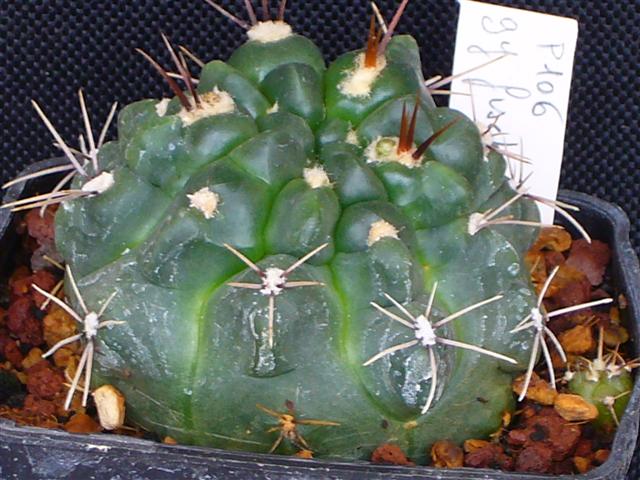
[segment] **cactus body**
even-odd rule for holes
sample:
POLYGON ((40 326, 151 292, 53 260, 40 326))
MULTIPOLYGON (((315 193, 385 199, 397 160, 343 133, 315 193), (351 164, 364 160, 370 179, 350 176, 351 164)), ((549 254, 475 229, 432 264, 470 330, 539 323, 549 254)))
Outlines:
MULTIPOLYGON (((502 412, 514 406, 510 385, 514 370, 494 359, 471 351, 435 346, 439 378, 435 401, 427 414, 420 414, 431 383, 427 350, 418 346, 389 355, 366 367, 362 363, 383 349, 416 338, 414 332, 372 307, 371 301, 401 316, 386 293, 416 316, 424 312, 433 286, 438 283, 431 322, 501 292, 505 297, 455 320, 439 331, 442 335, 512 356, 525 368, 531 332, 507 333, 536 303, 522 256, 535 234, 530 227, 498 226, 469 233, 469 215, 499 206, 515 194, 504 177, 505 159, 494 153, 485 154, 477 126, 454 110, 436 107, 424 88, 418 48, 411 36, 395 36, 385 50, 382 69, 365 94, 351 94, 347 83, 363 53, 347 53, 326 68, 321 53, 309 39, 293 34, 275 41, 249 40, 226 62, 214 61, 203 67, 198 88, 204 107, 187 113, 177 101, 144 100, 127 106, 119 115, 118 139, 100 149, 100 166, 114 174, 115 185, 97 196, 65 202, 57 215, 57 245, 75 274, 86 302, 96 309, 113 291, 117 292, 105 315, 127 323, 99 332, 94 383, 112 383, 125 394, 131 419, 149 429, 187 443, 262 452, 271 448, 278 432, 266 432, 275 422, 256 407, 257 403, 278 410, 291 400, 301 418, 327 419, 339 426, 299 426, 309 446, 320 456, 363 459, 380 443, 394 441, 418 461, 424 461, 428 445, 440 437, 457 441, 489 433, 499 425, 502 412), (259 291, 228 286, 228 282, 255 283, 261 279, 224 245, 238 249, 262 269, 283 269, 325 242, 327 246, 292 273, 287 280, 319 282, 323 285, 285 289, 275 297, 274 344, 268 342, 268 298, 259 291), (419 91, 415 142, 419 145, 456 118, 413 165, 393 158, 404 104, 411 110, 416 100, 419 91)), ((538 212, 528 199, 520 199, 502 213, 518 219, 534 220, 538 212)), ((292 444, 284 441, 277 452, 295 451, 292 444)))
POLYGON ((631 391, 633 387, 633 380, 630 373, 621 369, 615 369, 609 372, 592 369, 581 370, 576 373, 568 385, 571 392, 581 395, 586 400, 596 406, 598 410, 598 416, 593 423, 601 432, 610 435, 614 433, 629 401, 631 391))

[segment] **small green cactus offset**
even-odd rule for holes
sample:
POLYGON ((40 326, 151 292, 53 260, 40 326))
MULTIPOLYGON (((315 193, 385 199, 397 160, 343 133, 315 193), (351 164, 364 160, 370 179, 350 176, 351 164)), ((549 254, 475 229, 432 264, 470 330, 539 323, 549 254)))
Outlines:
POLYGON ((604 355, 604 328, 600 328, 597 356, 593 361, 583 360, 578 363, 574 371, 569 370, 565 374, 570 391, 580 395, 598 408, 598 417, 593 423, 601 433, 610 435, 615 432, 629 400, 633 385, 632 370, 640 365, 640 358, 627 361, 615 350, 604 355))
POLYGON ((119 112, 117 141, 94 140, 87 114, 86 144, 76 153, 56 137, 74 165, 59 168, 73 178, 71 188, 38 198, 29 207, 62 201, 56 220, 56 243, 68 267, 67 295, 76 306, 90 350, 74 382, 76 387, 83 367, 93 384, 112 383, 126 395, 129 418, 143 427, 186 443, 249 451, 286 453, 305 448, 319 456, 348 459, 366 458, 378 444, 394 441, 419 463, 425 461, 428 446, 439 438, 461 441, 496 431, 504 411, 515 407, 510 383, 529 363, 533 333, 517 323, 536 310, 537 299, 522 258, 537 233, 538 209, 519 184, 515 189, 505 175, 506 160, 473 121, 450 108, 436 107, 423 78, 418 46, 412 36, 392 35, 407 2, 403 1, 384 36, 373 22, 366 49, 344 54, 327 67, 319 49, 281 19, 257 21, 250 6, 250 24, 223 12, 248 29, 249 40, 227 60, 205 63, 197 81, 192 78, 183 56, 165 39, 178 74, 169 73, 142 51, 175 91, 175 99, 137 101, 119 112), (175 81, 176 75, 186 84, 183 92, 175 81))

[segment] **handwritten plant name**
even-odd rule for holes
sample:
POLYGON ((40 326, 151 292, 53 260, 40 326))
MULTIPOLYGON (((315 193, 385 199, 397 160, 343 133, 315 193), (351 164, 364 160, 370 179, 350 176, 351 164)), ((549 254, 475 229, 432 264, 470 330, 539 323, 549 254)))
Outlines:
MULTIPOLYGON (((535 77, 535 86, 494 83, 481 76, 481 71, 473 77, 468 77, 463 80, 470 87, 473 97, 473 87, 489 88, 495 94, 488 99, 488 109, 479 109, 486 112, 485 117, 492 125, 499 118, 508 113, 508 109, 502 104, 509 98, 519 102, 527 102, 530 106, 530 112, 535 117, 541 117, 551 114, 557 118, 562 126, 566 122, 559 107, 555 104, 554 93, 556 89, 556 80, 565 75, 560 62, 565 54, 565 42, 558 43, 538 44, 535 47, 541 50, 545 61, 540 65, 535 77)), ((520 56, 518 50, 514 48, 512 37, 517 34, 519 26, 517 21, 509 16, 495 17, 488 15, 482 15, 480 22, 480 28, 487 34, 486 43, 468 45, 466 50, 469 54, 477 56, 487 60, 500 56, 520 56)), ((499 125, 495 123, 493 127, 496 131, 501 132, 499 125)), ((503 145, 513 145, 502 142, 503 145)))

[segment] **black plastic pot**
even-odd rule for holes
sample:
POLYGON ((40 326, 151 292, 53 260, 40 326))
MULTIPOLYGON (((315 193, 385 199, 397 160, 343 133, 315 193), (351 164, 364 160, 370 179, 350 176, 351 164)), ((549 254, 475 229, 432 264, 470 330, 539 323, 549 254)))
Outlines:
MULTIPOLYGON (((411 468, 374 465, 364 462, 350 463, 300 459, 280 456, 233 452, 189 446, 171 446, 149 441, 107 434, 73 435, 62 431, 20 427, 0 418, 0 478, 43 479, 135 478, 144 479, 256 479, 260 478, 349 479, 377 478, 394 479, 410 478, 421 479, 437 478, 448 479, 548 479, 553 477, 478 469, 457 469, 445 470, 422 467, 411 468)), ((594 237, 608 243, 612 248, 611 282, 616 294, 625 294, 628 303, 627 322, 633 334, 635 355, 640 355, 640 270, 637 257, 629 242, 629 222, 624 212, 617 206, 580 193, 561 191, 560 199, 580 207, 578 219, 594 237)), ((615 438, 609 459, 601 466, 583 475, 566 477, 574 479, 623 479, 629 468, 638 435, 640 411, 640 382, 636 371, 636 383, 615 438)), ((0 213, 0 268, 5 269, 16 240, 10 213, 2 209, 0 213)), ((5 201, 10 201, 51 187, 52 179, 48 178, 17 185, 6 192, 5 201)), ((50 160, 32 165, 23 174, 58 164, 62 160, 50 160)))

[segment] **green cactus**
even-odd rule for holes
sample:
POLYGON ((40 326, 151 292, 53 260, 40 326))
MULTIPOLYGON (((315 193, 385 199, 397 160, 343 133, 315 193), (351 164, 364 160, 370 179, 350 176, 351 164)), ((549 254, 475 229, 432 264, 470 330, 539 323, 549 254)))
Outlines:
POLYGON ((571 392, 579 395, 598 408, 598 417, 592 422, 600 432, 606 435, 612 435, 615 431, 629 401, 633 385, 632 370, 640 364, 638 359, 626 361, 618 354, 617 349, 606 354, 604 352, 604 327, 600 326, 599 331, 599 339, 596 359, 591 360, 581 359, 576 366, 576 371, 569 370, 565 375, 568 381, 568 387, 571 392))
POLYGON ((591 367, 591 369, 576 371, 568 385, 570 391, 581 396, 586 400, 596 406, 598 410, 598 416, 592 423, 601 431, 607 434, 613 434, 618 425, 628 403, 633 385, 632 375, 627 371, 621 369, 613 371, 599 371, 591 367))
MULTIPOLYGON (((197 86, 171 100, 143 100, 124 107, 118 117, 118 140, 101 146, 93 163, 86 162, 87 176, 76 175, 72 188, 78 198, 65 199, 56 217, 56 244, 74 275, 89 311, 98 310, 113 293, 104 317, 124 322, 96 334, 94 384, 112 383, 126 395, 129 418, 148 429, 185 443, 259 452, 270 452, 276 440, 279 454, 309 447, 321 457, 366 458, 377 445, 392 440, 418 462, 426 461, 427 447, 437 439, 462 440, 487 434, 499 427, 503 411, 513 409, 512 377, 527 364, 532 332, 508 333, 537 303, 522 257, 536 234, 537 209, 529 198, 517 198, 505 175, 505 158, 486 146, 475 123, 452 109, 436 107, 424 85, 418 46, 410 36, 370 35, 368 50, 344 54, 327 67, 317 46, 281 21, 264 21, 250 27, 248 40, 225 62, 214 60, 203 67, 197 86), (276 413, 285 406, 298 412, 297 430, 276 413), (520 363, 515 368, 500 358, 488 351, 499 352, 520 363), (478 348, 453 348, 452 341, 465 342, 478 348), (463 315, 454 314, 471 305, 476 306, 463 315), (280 434, 272 428, 278 415, 280 434)), ((79 301, 67 281, 68 297, 79 301)), ((178 61, 188 88, 191 82, 178 61)))

